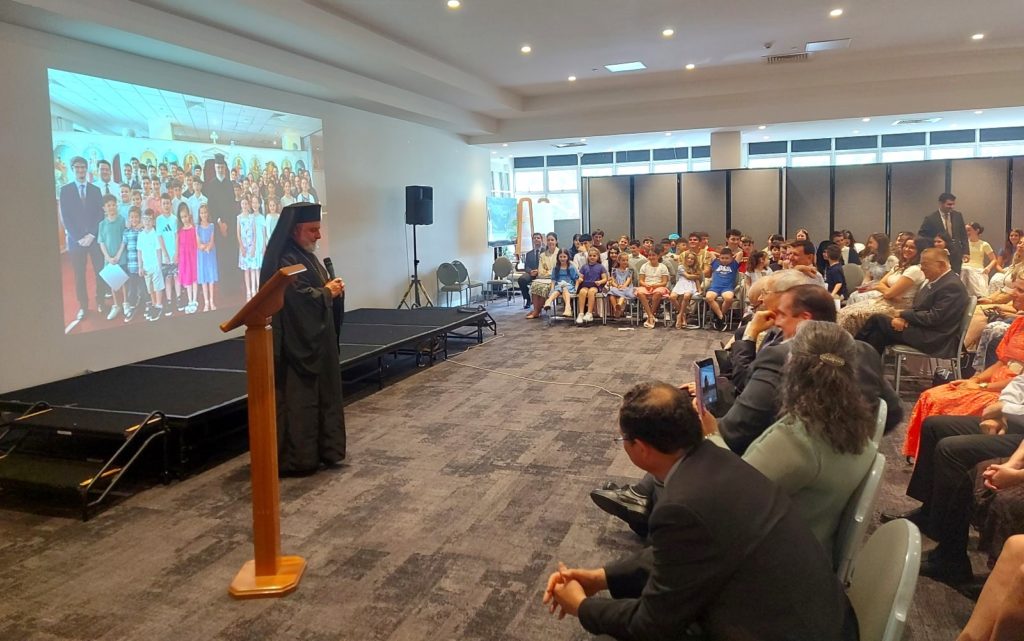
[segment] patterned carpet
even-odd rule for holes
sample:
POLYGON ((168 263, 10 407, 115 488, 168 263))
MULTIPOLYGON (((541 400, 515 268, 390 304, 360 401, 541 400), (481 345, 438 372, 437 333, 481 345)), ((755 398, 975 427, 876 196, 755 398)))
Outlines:
MULTIPOLYGON (((613 439, 619 399, 595 388, 545 384, 448 363, 428 368, 346 406, 350 458, 346 467, 307 478, 281 482, 283 553, 304 555, 309 565, 298 591, 280 600, 233 601, 227 594, 228 583, 251 554, 247 454, 180 482, 153 487, 102 512, 88 522, 0 505, 0 640, 208 639, 375 640, 465 639, 494 641, 588 639, 576 621, 557 621, 539 602, 545 579, 558 561, 593 566, 634 549, 640 542, 620 523, 596 509, 587 497, 588 490, 607 479, 627 481, 638 474, 613 439)), ((519 307, 498 302, 490 309, 499 322, 500 337, 455 357, 452 361, 550 381, 598 385, 620 393, 634 382, 651 379, 679 382, 688 379, 693 358, 707 354, 725 334, 695 330, 624 330, 525 320, 519 307)), ((953 639, 971 611, 971 602, 945 586, 921 578, 907 640, 953 639)), ((887 439, 888 468, 880 506, 887 508, 913 505, 902 495, 910 471, 896 455, 899 433, 887 439)))

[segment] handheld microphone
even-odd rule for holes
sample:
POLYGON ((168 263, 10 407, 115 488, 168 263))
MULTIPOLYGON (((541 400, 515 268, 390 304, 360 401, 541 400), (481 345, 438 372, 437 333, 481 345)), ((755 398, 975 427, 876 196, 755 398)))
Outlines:
POLYGON ((331 280, 334 280, 336 277, 335 272, 333 267, 333 263, 330 257, 326 257, 323 261, 325 269, 328 273, 331 280))

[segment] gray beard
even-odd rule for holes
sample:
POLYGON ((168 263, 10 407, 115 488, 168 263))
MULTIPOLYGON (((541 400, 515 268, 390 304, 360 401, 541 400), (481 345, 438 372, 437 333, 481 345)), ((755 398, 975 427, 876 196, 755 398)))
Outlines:
POLYGON ((302 249, 309 253, 314 254, 319 250, 319 242, 314 242, 304 245, 300 245, 302 249))

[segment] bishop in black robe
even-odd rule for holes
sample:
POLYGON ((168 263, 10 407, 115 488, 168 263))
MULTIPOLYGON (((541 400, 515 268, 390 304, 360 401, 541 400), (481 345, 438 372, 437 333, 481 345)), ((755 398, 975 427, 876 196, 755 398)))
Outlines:
POLYGON ((261 274, 261 286, 281 267, 301 264, 306 268, 285 291, 283 308, 272 318, 274 348, 279 472, 283 475, 313 474, 322 464, 330 467, 340 464, 346 453, 346 443, 338 349, 338 330, 344 311, 343 285, 331 276, 315 254, 300 245, 295 236, 297 226, 320 221, 320 204, 296 204, 285 207, 268 245, 261 274), (332 288, 343 288, 339 296, 334 296, 332 288))

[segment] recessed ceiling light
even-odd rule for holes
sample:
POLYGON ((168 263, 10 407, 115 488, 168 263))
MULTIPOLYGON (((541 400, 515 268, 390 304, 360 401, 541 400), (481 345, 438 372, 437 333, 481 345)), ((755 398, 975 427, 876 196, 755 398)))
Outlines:
POLYGON ((766 135, 764 137, 763 135, 763 140, 770 140, 771 137, 766 135))
POLYGON ((503 142, 502 147, 508 147, 508 143, 504 143, 503 142))
POLYGON ((571 75, 566 79, 570 82, 575 82, 577 79, 578 78, 574 75, 571 75))
POLYGON ((764 130, 766 129, 766 125, 761 125, 757 127, 760 130, 764 130))
POLYGON ((614 73, 643 70, 647 68, 645 64, 639 61, 634 62, 620 63, 605 65, 605 68, 609 71, 614 73))
POLYGON ((984 113, 983 110, 975 110, 974 113, 976 115, 980 115, 984 113))
POLYGON ((865 117, 861 119, 861 121, 866 123, 871 121, 871 118, 869 117, 865 117))
POLYGON ((532 52, 532 48, 529 44, 525 44, 520 49, 521 53, 526 54, 528 54, 532 52))
POLYGON ((498 153, 495 151, 491 151, 492 156, 493 155, 495 155, 498 153))
POLYGON ((985 36, 985 34, 981 33, 976 33, 971 36, 972 39, 977 41, 978 40, 982 40, 985 36))
POLYGON ((832 10, 831 10, 829 14, 832 17, 838 17, 842 15, 843 15, 844 11, 842 8, 837 8, 832 10))
POLYGON ((447 3, 447 7, 450 9, 457 9, 461 7, 461 1, 459 0, 448 0, 447 3))
POLYGON ((696 65, 692 63, 689 63, 685 66, 686 70, 694 70, 696 65))
POLYGON ((664 135, 667 136, 671 136, 673 135, 672 132, 665 132, 664 135))
POLYGON ((859 130, 856 130, 856 129, 851 132, 854 134, 858 134, 859 132, 859 130))
POLYGON ((666 38, 670 38, 675 34, 674 29, 670 28, 667 28, 662 31, 662 36, 666 38))
POLYGON ((947 126, 949 126, 949 128, 954 129, 959 127, 959 124, 955 123, 951 123, 947 126))
POLYGON ((580 142, 586 142, 587 140, 587 138, 579 138, 580 142))

